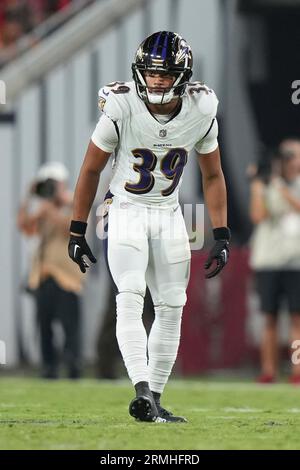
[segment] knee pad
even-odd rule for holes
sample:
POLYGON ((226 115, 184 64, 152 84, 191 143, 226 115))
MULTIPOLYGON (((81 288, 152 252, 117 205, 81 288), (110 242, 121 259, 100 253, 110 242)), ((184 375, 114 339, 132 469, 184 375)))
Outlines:
POLYGON ((155 319, 159 319, 166 318, 172 320, 172 321, 177 320, 181 321, 182 314, 183 310, 183 307, 172 307, 168 305, 159 305, 155 306, 155 319))
POLYGON ((129 292, 124 292, 117 294, 116 299, 117 314, 118 322, 120 319, 125 320, 126 327, 128 327, 128 320, 135 320, 140 317, 141 319, 143 311, 144 299, 140 294, 129 292))

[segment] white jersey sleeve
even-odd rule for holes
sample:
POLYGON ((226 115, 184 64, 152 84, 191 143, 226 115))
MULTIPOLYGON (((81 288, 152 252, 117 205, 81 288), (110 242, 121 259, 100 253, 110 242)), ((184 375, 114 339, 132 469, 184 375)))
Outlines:
POLYGON ((195 145, 195 150, 199 153, 204 154, 212 152, 218 147, 218 123, 216 117, 219 100, 213 90, 212 90, 205 86, 201 86, 202 92, 198 101, 198 106, 201 116, 204 120, 207 130, 204 135, 195 145))
POLYGON ((195 150, 200 154, 205 154, 215 151, 218 146, 218 125, 217 118, 213 118, 207 133, 202 139, 195 144, 195 150))
POLYGON ((98 93, 98 104, 102 114, 92 135, 91 139, 95 145, 106 152, 112 153, 118 145, 123 116, 124 114, 124 104, 120 95, 128 88, 121 82, 115 82, 101 88, 98 93))
POLYGON ((102 114, 92 135, 91 139, 96 146, 102 150, 106 152, 111 153, 114 151, 118 144, 118 135, 117 130, 114 123, 106 114, 102 114))

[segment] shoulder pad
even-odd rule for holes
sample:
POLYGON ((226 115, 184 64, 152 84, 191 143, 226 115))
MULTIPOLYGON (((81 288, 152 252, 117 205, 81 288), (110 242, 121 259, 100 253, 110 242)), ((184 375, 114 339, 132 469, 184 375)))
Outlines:
POLYGON ((107 107, 106 104, 108 105, 108 101, 109 102, 119 101, 113 98, 119 96, 117 95, 122 95, 127 93, 130 92, 130 88, 125 82, 121 82, 117 81, 108 84, 101 88, 100 89, 98 93, 98 106, 101 111, 107 111, 103 108, 107 107))
POLYGON ((202 115, 210 115, 215 116, 217 112, 217 108, 219 102, 214 90, 210 89, 208 86, 201 82, 191 82, 187 87, 187 92, 195 103, 202 115))

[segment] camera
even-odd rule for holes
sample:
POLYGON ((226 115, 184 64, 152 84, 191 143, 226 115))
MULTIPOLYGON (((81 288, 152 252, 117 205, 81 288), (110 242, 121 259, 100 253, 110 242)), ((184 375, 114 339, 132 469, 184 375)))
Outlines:
POLYGON ((53 199, 56 193, 57 183, 54 179, 49 178, 44 181, 40 181, 36 183, 35 189, 35 193, 38 197, 46 199, 53 199))
POLYGON ((257 166, 256 173, 255 177, 262 180, 265 184, 268 184, 270 180, 272 173, 273 167, 272 163, 272 159, 269 157, 262 159, 258 161, 257 166))
POLYGON ((250 181, 254 179, 259 179, 265 183, 265 184, 269 184, 272 176, 276 173, 278 157, 277 152, 272 149, 268 149, 262 144, 260 144, 256 152, 256 162, 248 166, 247 172, 247 176, 250 181))

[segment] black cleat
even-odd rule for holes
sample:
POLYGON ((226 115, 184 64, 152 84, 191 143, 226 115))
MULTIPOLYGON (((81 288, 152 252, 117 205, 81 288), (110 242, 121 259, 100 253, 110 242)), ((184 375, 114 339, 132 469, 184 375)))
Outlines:
POLYGON ((169 411, 157 404, 158 416, 158 417, 157 421, 169 423, 186 423, 187 421, 187 419, 183 417, 179 416, 175 416, 169 411))
POLYGON ((153 398, 150 396, 144 395, 140 395, 132 400, 129 406, 129 414, 138 420, 142 421, 153 422, 157 420, 158 414, 157 408, 153 398))

